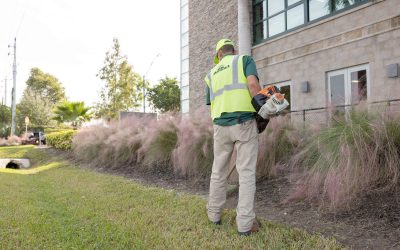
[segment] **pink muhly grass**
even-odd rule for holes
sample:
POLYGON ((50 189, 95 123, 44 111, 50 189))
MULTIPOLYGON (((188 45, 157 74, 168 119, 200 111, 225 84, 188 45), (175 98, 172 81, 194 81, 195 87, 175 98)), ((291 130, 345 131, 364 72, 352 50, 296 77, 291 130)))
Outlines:
POLYGON ((148 119, 129 118, 119 122, 113 123, 106 127, 102 126, 94 126, 82 129, 74 136, 73 143, 73 150, 78 159, 79 159, 89 162, 94 165, 115 169, 138 163, 138 151, 141 145, 141 132, 144 128, 149 123, 148 119))
POLYGON ((153 122, 149 122, 140 132, 138 135, 141 141, 141 145, 138 151, 138 158, 140 162, 149 168, 156 168, 163 171, 171 170, 172 158, 172 153, 177 143, 177 123, 179 119, 171 115, 165 115, 158 120, 153 122))
POLYGON ((288 199, 306 199, 318 203, 321 207, 325 207, 335 211, 346 208, 350 208, 359 197, 368 193, 380 190, 388 190, 399 185, 399 159, 400 131, 399 118, 395 121, 364 110, 357 109, 350 112, 346 118, 337 118, 330 127, 322 130, 311 138, 305 148, 294 156, 291 162, 292 169, 301 173, 294 190, 288 199), (391 129, 389 124, 393 125, 391 129))
POLYGON ((178 126, 178 142, 176 147, 173 152, 173 162, 175 173, 182 177, 196 177, 200 178, 207 177, 211 172, 213 157, 213 128, 211 119, 208 115, 204 115, 205 111, 199 111, 189 116, 183 117, 178 126))
POLYGON ((7 145, 12 146, 14 146, 21 145, 22 141, 22 138, 15 135, 11 135, 13 136, 9 136, 7 139, 7 145))
POLYGON ((4 138, 0 138, 0 146, 7 146, 8 144, 7 140, 4 138))
POLYGON ((257 179, 260 180, 271 178, 276 176, 279 170, 288 163, 291 156, 299 145, 301 144, 302 138, 300 134, 291 124, 289 117, 276 117, 271 119, 266 130, 259 136, 259 149, 257 163, 257 179))

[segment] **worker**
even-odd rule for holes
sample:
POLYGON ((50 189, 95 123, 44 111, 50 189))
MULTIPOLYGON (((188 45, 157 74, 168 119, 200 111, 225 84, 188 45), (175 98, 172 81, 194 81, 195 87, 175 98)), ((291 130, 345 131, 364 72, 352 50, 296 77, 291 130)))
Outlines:
POLYGON ((255 63, 251 56, 243 55, 236 55, 233 42, 228 39, 222 39, 217 43, 214 61, 215 65, 205 78, 206 86, 206 103, 211 106, 211 116, 213 121, 214 137, 214 158, 210 183, 210 190, 207 208, 207 214, 210 221, 217 225, 221 224, 221 213, 226 200, 228 170, 232 153, 235 146, 237 151, 236 167, 239 177, 239 197, 236 212, 236 222, 239 235, 248 236, 260 229, 260 223, 256 218, 254 207, 254 202, 256 187, 256 166, 258 151, 258 132, 264 130, 267 122, 263 118, 257 125, 256 118, 256 110, 252 103, 252 99, 261 89, 255 63), (260 123, 263 128, 259 128, 260 123))

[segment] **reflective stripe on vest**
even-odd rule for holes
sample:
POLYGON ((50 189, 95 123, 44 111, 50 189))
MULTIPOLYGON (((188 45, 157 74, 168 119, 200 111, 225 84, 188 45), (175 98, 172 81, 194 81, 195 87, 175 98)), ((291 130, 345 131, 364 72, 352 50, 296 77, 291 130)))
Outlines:
POLYGON ((221 116, 222 113, 239 112, 255 112, 254 108, 251 103, 251 96, 249 90, 248 91, 247 79, 244 73, 243 64, 243 56, 237 56, 231 55, 223 58, 220 63, 213 68, 205 78, 205 80, 209 88, 209 94, 211 105, 211 115, 213 120, 221 116))
POLYGON ((239 83, 239 79, 238 74, 239 74, 238 67, 238 61, 240 57, 241 56, 236 55, 233 59, 232 64, 232 83, 226 85, 222 88, 214 92, 212 88, 212 83, 211 72, 207 75, 208 81, 209 79, 210 95, 210 101, 212 101, 218 96, 222 95, 224 91, 227 91, 241 89, 248 89, 247 83, 239 83))

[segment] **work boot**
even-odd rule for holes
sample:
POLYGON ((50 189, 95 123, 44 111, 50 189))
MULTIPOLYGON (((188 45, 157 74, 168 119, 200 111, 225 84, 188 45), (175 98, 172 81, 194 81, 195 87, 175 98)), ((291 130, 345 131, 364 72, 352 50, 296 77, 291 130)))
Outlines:
POLYGON ((210 221, 215 225, 219 225, 217 226, 222 225, 222 223, 220 219, 219 221, 213 222, 215 221, 210 221))
POLYGON ((249 236, 253 233, 254 233, 258 232, 261 227, 261 225, 260 221, 256 218, 253 220, 253 224, 252 227, 249 231, 245 232, 239 232, 237 233, 241 236, 249 236))

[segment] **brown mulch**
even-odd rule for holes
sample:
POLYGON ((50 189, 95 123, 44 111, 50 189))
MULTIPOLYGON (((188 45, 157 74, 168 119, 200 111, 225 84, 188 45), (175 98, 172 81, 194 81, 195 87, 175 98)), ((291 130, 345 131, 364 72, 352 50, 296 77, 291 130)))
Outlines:
MULTIPOLYGON (((351 208, 341 212, 334 213, 322 210, 306 201, 292 203, 282 202, 292 186, 285 176, 257 183, 256 202, 256 210, 257 216, 275 222, 292 227, 304 229, 311 233, 319 233, 325 236, 336 238, 339 242, 354 249, 400 249, 400 190, 387 192, 374 193, 360 198, 351 208)), ((188 180, 176 178, 170 171, 153 170, 149 171, 138 171, 133 167, 126 166, 112 169, 106 168, 102 169, 94 168, 98 171, 124 176, 142 184, 192 193, 206 198, 208 191, 208 179, 188 180)), ((51 154, 63 157, 83 167, 89 167, 83 163, 76 161, 72 154, 52 149, 45 149, 51 154)), ((226 206, 233 209, 237 203, 237 192, 233 192, 229 195, 226 206)))

